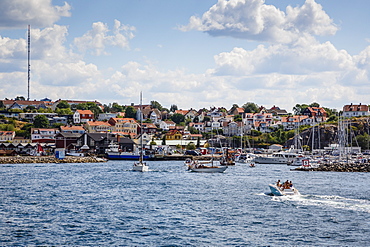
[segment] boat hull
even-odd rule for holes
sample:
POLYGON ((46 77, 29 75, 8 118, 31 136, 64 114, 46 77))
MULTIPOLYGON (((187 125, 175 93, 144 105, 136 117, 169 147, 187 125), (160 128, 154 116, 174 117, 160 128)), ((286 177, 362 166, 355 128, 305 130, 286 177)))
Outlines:
MULTIPOLYGON (((138 160, 140 157, 140 155, 136 154, 129 154, 111 153, 107 153, 107 158, 111 160, 138 160)), ((147 155, 144 155, 143 158, 144 159, 146 160, 151 159, 151 156, 147 155)))
POLYGON ((289 196, 300 195, 299 191, 295 188, 288 189, 284 189, 284 190, 279 188, 275 185, 269 184, 269 187, 272 194, 276 196, 289 196))
POLYGON ((259 156, 261 157, 256 157, 253 161, 253 162, 261 164, 288 164, 289 162, 289 161, 285 159, 281 159, 272 157, 263 157, 259 156))
POLYGON ((144 164, 134 164, 133 167, 133 171, 145 172, 149 171, 149 166, 148 166, 144 164))
POLYGON ((226 166, 222 166, 224 167, 205 167, 195 168, 191 168, 189 169, 193 172, 210 173, 221 173, 225 171, 228 167, 226 166))

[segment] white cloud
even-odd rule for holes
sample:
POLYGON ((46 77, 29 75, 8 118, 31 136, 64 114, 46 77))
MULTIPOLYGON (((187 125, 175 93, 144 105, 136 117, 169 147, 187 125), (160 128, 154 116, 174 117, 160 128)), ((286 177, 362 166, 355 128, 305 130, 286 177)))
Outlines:
POLYGON ((19 28, 26 29, 29 24, 33 27, 45 27, 50 26, 62 17, 66 17, 70 16, 70 6, 66 1, 63 6, 56 6, 52 5, 51 0, 2 0, 0 3, 0 29, 4 29, 19 28))
POLYGON ((134 38, 135 27, 130 26, 121 24, 118 20, 115 20, 113 30, 109 30, 108 25, 101 22, 97 22, 92 24, 92 30, 89 31, 82 36, 74 39, 74 45, 82 52, 86 52, 87 50, 91 50, 91 53, 98 56, 101 55, 108 55, 105 51, 106 46, 116 46, 122 48, 129 48, 129 40, 134 38), (112 31, 113 35, 109 35, 112 31))
POLYGON ((230 52, 225 52, 215 56, 216 68, 214 72, 219 75, 244 75, 270 73, 291 74, 303 74, 330 71, 339 71, 345 69, 350 69, 355 66, 351 56, 344 50, 338 50, 329 42, 321 44, 316 42, 310 44, 302 43, 294 46, 280 45, 273 45, 266 47, 260 44, 255 50, 249 51, 239 48, 235 48, 230 52))
POLYGON ((265 41, 275 43, 288 43, 295 42, 304 33, 314 35, 332 35, 336 33, 337 28, 329 17, 322 9, 321 5, 317 4, 314 0, 307 0, 303 6, 294 8, 288 6, 285 13, 273 6, 264 4, 264 0, 238 0, 232 1, 224 0, 220 0, 201 16, 201 18, 194 16, 191 17, 187 26, 183 26, 178 29, 183 31, 196 30, 206 32, 213 36, 229 36, 237 38, 260 41, 265 41))

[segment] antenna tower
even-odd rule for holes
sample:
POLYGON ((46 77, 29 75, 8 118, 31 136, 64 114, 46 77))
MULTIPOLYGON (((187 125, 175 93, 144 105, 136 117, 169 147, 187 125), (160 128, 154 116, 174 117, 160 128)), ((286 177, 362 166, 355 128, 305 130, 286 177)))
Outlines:
POLYGON ((30 99, 30 25, 28 25, 28 94, 27 101, 31 100, 30 99))

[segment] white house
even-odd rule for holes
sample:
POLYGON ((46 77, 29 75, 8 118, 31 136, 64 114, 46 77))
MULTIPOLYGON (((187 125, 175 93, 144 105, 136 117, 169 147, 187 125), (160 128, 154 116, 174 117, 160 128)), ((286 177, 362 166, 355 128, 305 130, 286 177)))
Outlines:
POLYGON ((352 103, 349 105, 345 105, 343 108, 343 116, 346 117, 353 117, 368 116, 370 115, 369 108, 367 105, 362 105, 361 103, 358 105, 353 105, 352 103))
POLYGON ((159 127, 163 130, 167 131, 171 129, 175 128, 176 124, 175 122, 171 121, 162 121, 161 120, 160 125, 159 127))

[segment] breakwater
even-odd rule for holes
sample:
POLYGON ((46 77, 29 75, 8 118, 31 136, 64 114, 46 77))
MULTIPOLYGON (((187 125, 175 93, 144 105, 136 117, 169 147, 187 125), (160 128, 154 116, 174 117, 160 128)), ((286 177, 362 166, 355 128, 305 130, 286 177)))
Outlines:
POLYGON ((345 162, 330 162, 326 163, 322 163, 317 167, 304 168, 302 167, 295 168, 294 170, 303 171, 316 171, 337 172, 370 172, 370 162, 349 163, 345 162))
POLYGON ((6 157, 0 157, 0 164, 12 164, 33 163, 90 163, 105 162, 106 160, 101 158, 92 156, 86 157, 80 157, 68 156, 63 159, 59 159, 54 157, 55 156, 8 156, 6 157))

